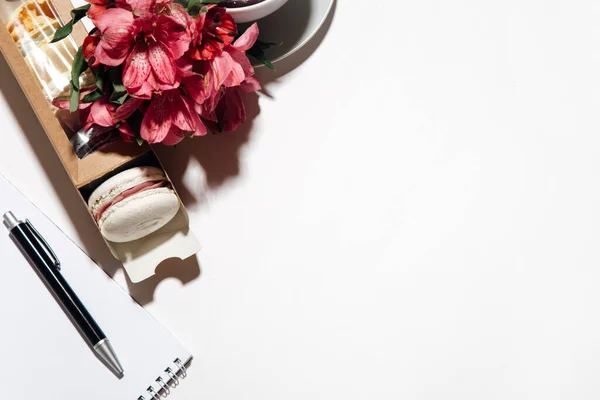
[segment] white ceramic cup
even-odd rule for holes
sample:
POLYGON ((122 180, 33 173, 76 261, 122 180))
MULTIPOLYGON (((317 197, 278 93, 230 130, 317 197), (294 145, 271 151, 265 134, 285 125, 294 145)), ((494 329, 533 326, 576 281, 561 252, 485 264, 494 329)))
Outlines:
POLYGON ((256 21, 276 11, 285 4, 289 0, 264 0, 259 3, 253 5, 235 8, 228 8, 227 11, 234 19, 238 23, 244 23, 256 21))

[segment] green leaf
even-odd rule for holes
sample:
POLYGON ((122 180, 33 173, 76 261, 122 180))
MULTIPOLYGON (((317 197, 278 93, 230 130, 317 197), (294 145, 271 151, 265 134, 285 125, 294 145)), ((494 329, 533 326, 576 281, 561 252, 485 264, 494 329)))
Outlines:
POLYGON ((209 9, 203 4, 218 4, 222 2, 222 0, 188 0, 186 8, 189 14, 193 16, 200 14, 206 13, 209 9), (199 9, 198 11, 198 7, 200 7, 199 9))
POLYGON ((103 68, 101 66, 96 73, 95 78, 95 82, 98 89, 98 90, 102 92, 103 91, 104 83, 104 78, 105 80, 103 68))
POLYGON ((74 86, 73 82, 71 80, 70 87, 69 104, 69 108, 71 113, 75 112, 78 110, 79 102, 79 88, 74 86))
POLYGON ((142 138, 136 137, 136 139, 135 139, 138 145, 141 146, 143 145, 144 141, 142 138))
POLYGON ((126 89, 122 82, 122 76, 121 69, 119 68, 110 68, 109 71, 109 77, 112 83, 115 92, 126 92, 126 89))
POLYGON ((86 103, 90 103, 95 101, 101 98, 102 96, 102 92, 97 90, 95 91, 94 91, 85 95, 81 100, 81 102, 86 103))
POLYGON ((125 102, 128 96, 127 92, 122 93, 120 92, 116 92, 116 91, 112 93, 110 97, 110 102, 121 105, 125 102))
POLYGON ((187 10, 190 11, 203 2, 202 0, 190 0, 188 1, 187 10))
POLYGON ((259 43, 261 42, 256 42, 254 46, 247 51, 247 54, 251 56, 257 60, 262 63, 267 67, 272 70, 275 71, 275 67, 274 66, 270 60, 265 54, 263 48, 262 49, 259 43))
POLYGON ((71 77, 71 81, 73 85, 79 90, 79 78, 82 72, 88 68, 88 65, 83 56, 82 47, 79 48, 75 56, 72 64, 71 77))
POLYGON ((54 43, 59 41, 63 39, 71 34, 73 29, 73 23, 74 22, 70 21, 55 31, 54 36, 50 43, 54 43))
POLYGON ((90 8, 92 4, 87 4, 85 5, 71 10, 72 22, 74 24, 78 22, 84 17, 86 16, 87 12, 90 8))
POLYGON ((74 24, 80 21, 84 17, 85 17, 87 12, 91 6, 91 4, 88 4, 81 7, 76 8, 71 11, 72 20, 68 22, 63 26, 57 29, 51 42, 54 43, 63 39, 72 33, 73 28, 74 24))
POLYGON ((121 72, 121 68, 110 68, 109 71, 109 78, 111 82, 113 87, 113 91, 110 97, 110 102, 121 105, 124 103, 128 96, 127 90, 126 89, 122 82, 121 72))
POLYGON ((82 47, 79 47, 73 61, 71 73, 70 90, 69 103, 70 111, 73 112, 77 111, 79 103, 80 88, 79 85, 79 78, 82 72, 88 68, 87 62, 85 61, 83 56, 82 47))

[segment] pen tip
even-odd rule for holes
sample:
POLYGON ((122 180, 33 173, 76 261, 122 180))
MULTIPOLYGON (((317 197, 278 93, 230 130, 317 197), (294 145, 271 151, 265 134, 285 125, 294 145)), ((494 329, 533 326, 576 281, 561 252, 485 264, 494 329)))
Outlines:
POLYGON ((94 346, 94 350, 99 359, 118 377, 120 378, 124 376, 124 371, 108 339, 104 339, 94 346))

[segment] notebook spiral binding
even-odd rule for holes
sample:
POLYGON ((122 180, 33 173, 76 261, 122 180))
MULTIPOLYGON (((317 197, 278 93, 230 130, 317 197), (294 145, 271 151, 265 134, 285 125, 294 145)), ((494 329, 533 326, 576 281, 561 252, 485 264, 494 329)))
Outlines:
MULTIPOLYGON (((173 362, 174 369, 168 366, 164 371, 167 376, 165 381, 162 376, 158 376, 155 380, 157 385, 156 388, 151 385, 146 390, 149 396, 149 400, 161 400, 161 395, 165 397, 169 395, 172 389, 178 386, 181 379, 187 378, 187 370, 183 362, 177 357, 173 362)), ((139 396, 137 400, 146 400, 145 396, 139 396)))

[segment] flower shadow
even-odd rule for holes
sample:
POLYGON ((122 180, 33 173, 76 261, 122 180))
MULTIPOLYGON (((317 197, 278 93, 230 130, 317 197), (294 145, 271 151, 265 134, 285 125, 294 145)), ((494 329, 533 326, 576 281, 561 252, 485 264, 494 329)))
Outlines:
MULTIPOLYGON (((204 202, 206 190, 216 189, 228 181, 233 179, 240 174, 240 153, 245 145, 250 141, 253 134, 254 120, 260 113, 259 98, 257 94, 243 93, 247 116, 247 121, 235 132, 211 135, 186 141, 176 147, 154 146, 154 148, 178 190, 180 196, 186 206, 204 202), (192 160, 197 161, 204 170, 205 182, 184 182, 184 176, 189 165, 192 160)), ((269 88, 272 83, 278 83, 283 76, 297 68, 309 58, 317 49, 327 34, 332 23, 338 1, 334 1, 333 7, 323 24, 311 40, 296 52, 276 64, 276 71, 269 70, 265 67, 256 67, 256 75, 264 86, 259 95, 274 98, 269 88)), ((299 36, 305 30, 311 7, 296 8, 294 16, 294 30, 299 36)), ((291 0, 283 9, 275 14, 294 12, 291 0)), ((299 38, 294 37, 293 31, 289 36, 295 43, 299 38)))
POLYGON ((198 203, 202 203, 207 189, 216 189, 230 179, 240 175, 240 161, 239 154, 244 145, 250 140, 255 118, 260 114, 260 108, 258 102, 258 93, 242 93, 247 117, 247 121, 234 132, 214 134, 209 134, 203 137, 188 139, 178 145, 172 147, 159 145, 153 147, 169 176, 174 183, 183 202, 186 207, 198 203), (190 163, 194 159, 202 166, 205 176, 205 182, 195 182, 191 184, 184 182, 184 175, 190 163))

